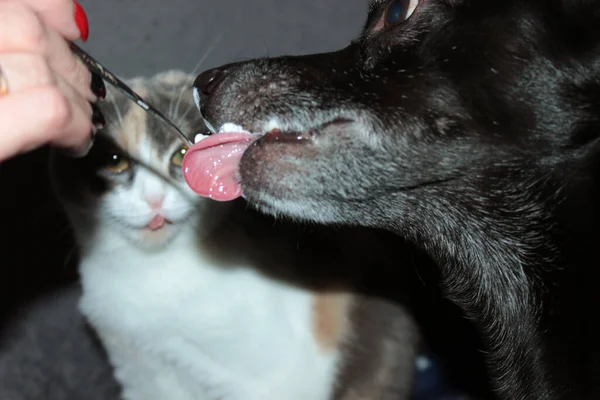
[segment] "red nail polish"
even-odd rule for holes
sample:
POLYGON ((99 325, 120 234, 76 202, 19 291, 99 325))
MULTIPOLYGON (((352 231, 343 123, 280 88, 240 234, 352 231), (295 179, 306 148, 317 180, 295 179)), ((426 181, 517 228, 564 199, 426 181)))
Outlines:
POLYGON ((89 33, 89 29, 87 16, 86 16, 85 12, 81 6, 77 1, 74 1, 75 7, 75 21, 79 29, 82 41, 87 41, 89 33))

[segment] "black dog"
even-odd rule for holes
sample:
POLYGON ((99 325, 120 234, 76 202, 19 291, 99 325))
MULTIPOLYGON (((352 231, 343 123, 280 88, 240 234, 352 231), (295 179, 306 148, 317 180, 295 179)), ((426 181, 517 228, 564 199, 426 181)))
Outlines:
POLYGON ((384 228, 412 241, 439 264, 444 292, 476 324, 483 341, 490 376, 501 399, 600 399, 599 348, 600 331, 593 320, 600 304, 597 286, 600 269, 596 254, 600 238, 600 2, 589 0, 503 0, 381 0, 373 2, 362 36, 343 50, 328 54, 255 60, 226 66, 200 74, 194 86, 205 118, 214 125, 233 122, 252 132, 266 132, 247 149, 241 159, 238 177, 247 200, 264 212, 323 223, 337 223, 384 228))

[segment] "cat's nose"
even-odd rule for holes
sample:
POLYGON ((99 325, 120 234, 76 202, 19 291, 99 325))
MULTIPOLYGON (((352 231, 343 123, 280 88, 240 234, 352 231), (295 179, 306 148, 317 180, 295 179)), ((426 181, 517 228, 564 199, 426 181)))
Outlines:
POLYGON ((221 67, 208 70, 198 75, 193 85, 194 91, 199 98, 200 102, 206 100, 214 94, 218 89, 220 85, 225 79, 228 76, 229 70, 228 68, 221 67))
POLYGON ((164 196, 151 196, 153 197, 148 197, 147 196, 146 201, 153 211, 154 210, 159 210, 162 208, 164 200, 164 196))

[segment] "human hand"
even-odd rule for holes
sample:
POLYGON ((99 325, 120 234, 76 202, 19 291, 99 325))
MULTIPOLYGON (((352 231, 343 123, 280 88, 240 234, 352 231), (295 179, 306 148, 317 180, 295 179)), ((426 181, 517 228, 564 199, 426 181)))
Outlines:
POLYGON ((101 78, 91 75, 88 69, 71 52, 67 40, 86 39, 88 34, 87 18, 79 5, 71 0, 0 0, 0 88, 0 161, 15 155, 49 144, 68 149, 74 154, 83 155, 89 149, 95 129, 104 124, 103 116, 93 104, 105 91, 101 78))

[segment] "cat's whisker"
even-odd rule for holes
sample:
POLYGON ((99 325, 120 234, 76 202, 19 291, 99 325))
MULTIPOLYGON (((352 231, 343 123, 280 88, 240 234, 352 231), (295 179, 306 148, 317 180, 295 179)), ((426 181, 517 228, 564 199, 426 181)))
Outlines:
POLYGON ((71 226, 68 222, 64 213, 58 206, 49 205, 45 207, 37 209, 36 213, 31 215, 30 224, 34 225, 42 225, 48 227, 56 226, 58 228, 53 233, 55 240, 60 240, 70 232, 71 226))
POLYGON ((161 179, 166 183, 175 186, 177 186, 172 178, 160 171, 155 167, 143 161, 139 158, 133 155, 125 150, 123 150, 128 159, 132 162, 143 168, 157 177, 161 179))
MULTIPOLYGON (((213 52, 215 48, 222 38, 225 32, 221 31, 217 37, 213 41, 208 48, 204 54, 193 69, 191 73, 192 76, 197 74, 202 65, 207 58, 213 52)), ((190 89, 186 87, 182 89, 177 99, 175 109, 172 115, 173 119, 176 120, 178 125, 180 124, 183 119, 176 116, 179 112, 180 104, 182 99, 183 93, 190 89)))
POLYGON ((109 96, 107 96, 109 100, 113 105, 116 114, 121 128, 123 129, 124 127, 124 122, 122 114, 119 108, 116 103, 116 101, 112 93, 109 93, 109 96))
MULTIPOLYGON (((175 119, 174 116, 173 109, 174 111, 174 98, 171 98, 170 103, 169 101, 169 106, 167 114, 167 117, 173 120, 175 119)), ((179 125, 178 122, 177 125, 179 125)), ((183 92, 183 89, 182 90, 183 92)))
POLYGON ((70 233, 72 228, 71 225, 66 222, 65 222, 60 230, 57 231, 59 232, 54 232, 55 238, 56 239, 60 239, 62 238, 69 233, 70 233))
POLYGON ((205 53, 198 62, 194 68, 191 73, 192 76, 198 73, 202 65, 206 59, 214 50, 216 46, 220 41, 224 35, 226 31, 222 30, 215 39, 210 45, 205 53))
POLYGON ((186 86, 185 86, 180 89, 179 97, 178 95, 177 100, 175 107, 173 107, 174 98, 172 99, 171 100, 169 108, 169 114, 171 119, 175 120, 178 125, 183 121, 177 117, 177 115, 179 111, 180 103, 182 99, 184 93, 191 89, 190 88, 186 86))
POLYGON ((51 218, 58 214, 60 214, 60 211, 53 207, 44 207, 36 210, 36 212, 31 214, 30 216, 30 220, 32 224, 36 224, 38 223, 45 222, 46 219, 51 218))
POLYGON ((69 264, 77 253, 77 246, 74 245, 67 253, 63 262, 61 269, 63 269, 63 270, 68 268, 69 264))
POLYGON ((191 111, 196 108, 195 104, 193 104, 189 106, 179 119, 178 122, 178 124, 184 121, 187 116, 189 113, 191 111))
MULTIPOLYGON (((124 207, 122 208, 113 208, 111 209, 112 211, 120 214, 121 215, 126 215, 136 217, 142 217, 147 215, 147 212, 139 212, 131 211, 131 208, 124 207)), ((192 209, 195 208, 195 205, 187 205, 185 206, 180 206, 170 207, 169 206, 168 211, 173 211, 178 212, 184 210, 192 209)))

